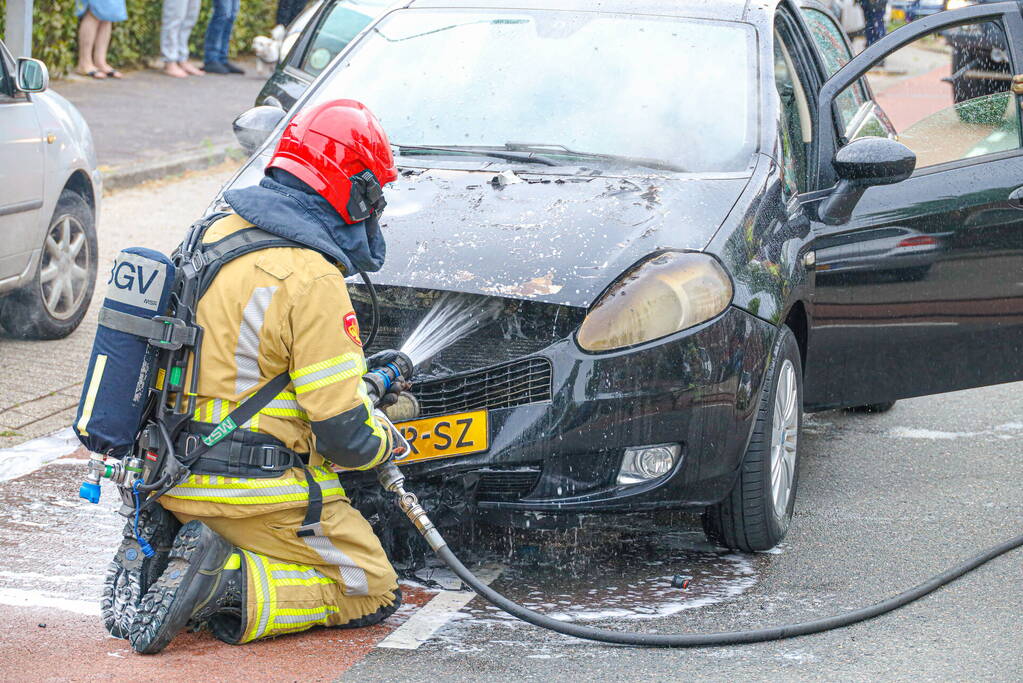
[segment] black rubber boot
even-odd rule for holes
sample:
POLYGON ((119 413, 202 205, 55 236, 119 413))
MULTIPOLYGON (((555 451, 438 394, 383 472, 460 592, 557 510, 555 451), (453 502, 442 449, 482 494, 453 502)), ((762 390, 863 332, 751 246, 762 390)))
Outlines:
POLYGON ((142 599, 130 628, 129 639, 134 650, 142 654, 151 654, 161 651, 190 621, 203 606, 217 602, 219 589, 228 584, 223 567, 235 549, 227 541, 201 522, 194 520, 183 525, 174 541, 167 567, 142 599))
POLYGON ((382 606, 376 611, 370 614, 336 626, 335 628, 346 629, 366 627, 376 625, 397 611, 402 602, 402 594, 400 588, 394 589, 394 600, 392 604, 388 606, 382 606))
POLYGON ((231 644, 238 644, 242 636, 243 627, 244 593, 244 573, 239 560, 237 569, 222 569, 219 583, 202 604, 197 607, 192 616, 189 625, 190 630, 209 629, 218 639, 231 644))
POLYGON ((130 627, 141 599, 167 566, 170 552, 175 537, 181 525, 175 517, 157 504, 154 504, 140 514, 138 531, 142 538, 147 541, 155 552, 153 556, 145 557, 136 539, 133 519, 125 525, 121 544, 107 571, 101 602, 101 614, 105 627, 112 636, 127 639, 130 627))

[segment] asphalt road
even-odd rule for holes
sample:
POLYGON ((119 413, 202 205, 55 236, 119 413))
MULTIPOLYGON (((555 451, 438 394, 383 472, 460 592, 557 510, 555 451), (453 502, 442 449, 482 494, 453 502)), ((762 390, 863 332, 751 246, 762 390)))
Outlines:
MULTIPOLYGON (((666 632, 735 630, 815 618, 874 603, 909 587, 988 546, 1023 532, 1023 494, 1019 485, 1023 464, 1023 396, 1019 383, 899 402, 888 415, 858 415, 830 411, 810 418, 803 434, 800 487, 793 526, 779 553, 752 556, 755 581, 738 595, 662 619, 608 619, 589 623, 620 629, 666 632)), ((944 590, 896 613, 840 631, 779 642, 726 648, 673 651, 612 647, 547 634, 529 626, 492 620, 457 622, 416 652, 375 651, 342 678, 351 681, 417 680, 694 680, 1020 680, 1023 675, 1023 551, 1014 551, 944 590)), ((585 603, 588 588, 600 587, 578 576, 580 601, 585 603)), ((681 564, 671 568, 678 573, 692 573, 681 564)), ((516 589, 499 581, 497 589, 516 589)))
MULTIPOLYGON (((893 615, 833 633, 753 646, 679 651, 611 647, 568 639, 503 619, 476 599, 418 650, 385 650, 372 647, 394 624, 370 634, 323 631, 237 648, 190 636, 156 659, 132 656, 122 641, 107 639, 90 606, 119 525, 110 508, 93 508, 74 499, 79 465, 66 459, 0 486, 0 510, 8 552, 0 555, 0 600, 5 618, 0 628, 0 679, 136 680, 159 675, 162 680, 193 680, 198 671, 221 680, 568 680, 784 679, 789 680, 1020 680, 1023 676, 1023 551, 1001 558, 949 588, 893 615)), ((1023 395, 1018 384, 904 401, 885 415, 820 414, 809 420, 803 434, 800 490, 793 527, 785 543, 772 554, 725 554, 701 543, 694 518, 612 532, 597 528, 551 538, 537 532, 510 537, 497 587, 544 610, 612 628, 664 632, 743 629, 813 618, 880 601, 1023 529, 1023 445, 1023 395), (667 579, 675 573, 694 577, 689 591, 671 589, 667 579)), ((108 258, 120 245, 139 244, 167 248, 205 205, 229 169, 108 197, 101 232, 102 250, 108 258)), ((95 316, 66 341, 32 346, 5 340, 0 344, 7 367, 27 380, 37 375, 71 383, 79 381, 68 364, 87 355, 95 316)))

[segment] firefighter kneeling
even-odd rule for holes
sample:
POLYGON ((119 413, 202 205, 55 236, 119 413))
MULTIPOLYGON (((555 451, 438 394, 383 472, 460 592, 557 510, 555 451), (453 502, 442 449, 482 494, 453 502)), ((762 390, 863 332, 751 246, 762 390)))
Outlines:
MULTIPOLYGON (((384 205, 381 188, 397 176, 387 136, 371 113, 358 102, 339 100, 300 113, 288 124, 259 186, 229 191, 224 198, 235 211, 218 217, 206 229, 204 244, 254 226, 298 244, 255 251, 225 263, 197 304, 197 321, 204 329, 195 414, 178 447, 187 461, 190 450, 234 409, 280 373, 288 373, 291 383, 261 410, 190 464, 191 475, 147 510, 140 526, 158 552, 140 563, 116 562, 103 613, 112 634, 128 638, 137 653, 158 653, 183 629, 207 627, 221 640, 237 644, 321 626, 354 627, 375 624, 395 612, 401 601, 395 573, 368 522, 351 506, 331 464, 353 469, 371 469, 391 456, 390 436, 375 415, 362 381, 367 366, 344 277, 359 270, 376 271, 382 266, 385 249, 377 218, 384 205)), ((134 532, 126 531, 123 548, 134 548, 134 532)), ((386 354, 369 361, 390 362, 386 354)))

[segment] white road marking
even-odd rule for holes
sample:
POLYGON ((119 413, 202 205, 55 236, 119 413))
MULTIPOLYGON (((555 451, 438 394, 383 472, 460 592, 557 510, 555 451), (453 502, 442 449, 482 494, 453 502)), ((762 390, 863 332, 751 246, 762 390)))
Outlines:
MULTIPOLYGON (((409 650, 416 649, 424 642, 456 616, 459 611, 475 597, 476 593, 470 590, 462 591, 444 590, 419 609, 403 624, 377 644, 377 648, 405 649, 409 650)), ((495 565, 481 568, 474 574, 487 586, 499 576, 503 568, 495 565)))

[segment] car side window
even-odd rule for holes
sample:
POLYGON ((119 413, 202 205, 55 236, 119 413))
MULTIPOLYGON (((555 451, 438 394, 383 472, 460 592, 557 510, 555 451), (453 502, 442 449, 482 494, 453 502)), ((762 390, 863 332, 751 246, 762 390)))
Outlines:
POLYGON ((779 135, 781 142, 781 150, 785 195, 790 196, 806 190, 808 146, 812 142, 809 108, 805 89, 799 77, 790 51, 786 46, 781 33, 776 31, 774 37, 774 71, 776 88, 780 102, 780 116, 779 135))
MULTIPOLYGON (((803 7, 802 13, 821 55, 824 67, 829 78, 852 59, 852 54, 843 32, 827 14, 810 7, 803 7)), ((862 85, 858 85, 842 93, 836 100, 837 109, 842 119, 842 128, 847 127, 868 100, 865 90, 862 85)))
POLYGON ((342 51, 371 21, 373 17, 346 3, 338 2, 315 28, 315 33, 304 55, 299 68, 312 76, 318 76, 338 53, 342 51))
POLYGON ((14 99, 17 93, 15 86, 14 71, 14 65, 12 61, 8 56, 4 47, 0 45, 0 102, 9 101, 14 99))
POLYGON ((987 21, 954 27, 929 34, 888 54, 871 68, 866 77, 874 94, 873 114, 845 128, 847 139, 881 133, 878 121, 887 123, 898 139, 917 155, 917 170, 985 155, 1017 150, 1021 148, 1020 108, 1010 90, 1012 75, 1018 72, 1013 67, 1004 29, 999 22, 987 21))

